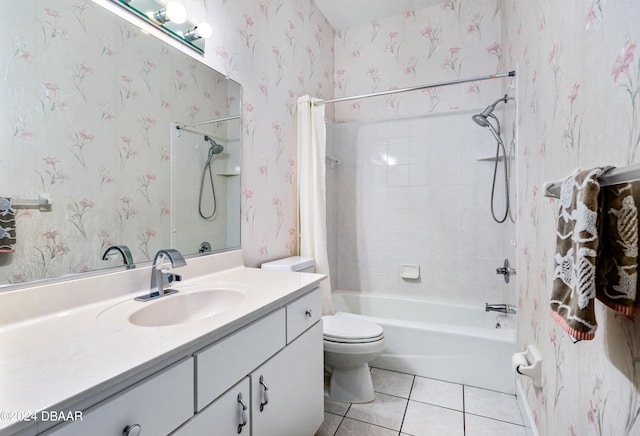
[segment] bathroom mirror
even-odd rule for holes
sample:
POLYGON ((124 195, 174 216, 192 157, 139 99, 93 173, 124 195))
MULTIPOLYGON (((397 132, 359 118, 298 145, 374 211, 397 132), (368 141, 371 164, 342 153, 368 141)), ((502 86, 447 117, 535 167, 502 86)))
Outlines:
POLYGON ((15 222, 16 240, 11 252, 0 252, 0 286, 94 271, 123 264, 122 257, 101 260, 107 246, 128 245, 135 263, 149 261, 159 248, 174 247, 185 255, 236 248, 240 245, 240 128, 241 86, 181 51, 148 34, 90 0, 25 0, 12 4, 11 18, 0 29, 0 44, 3 78, 0 114, 0 196, 14 199, 15 218, 0 211, 6 227, 15 222), (43 194, 51 199, 51 206, 33 206, 43 194))

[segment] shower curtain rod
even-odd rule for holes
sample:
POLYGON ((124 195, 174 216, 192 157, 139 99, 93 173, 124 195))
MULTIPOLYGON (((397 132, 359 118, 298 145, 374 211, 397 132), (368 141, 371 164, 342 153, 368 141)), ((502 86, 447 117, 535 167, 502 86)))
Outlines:
POLYGON ((196 130, 183 127, 179 125, 175 127, 176 131, 176 136, 180 138, 180 133, 183 131, 192 133, 204 136, 209 136, 210 134, 196 130))
POLYGON ((209 124, 219 122, 227 121, 231 120, 238 119, 240 118, 240 114, 235 116, 231 116, 214 119, 190 124, 181 126, 180 125, 175 128, 179 129, 183 129, 187 127, 193 127, 201 125, 209 124))
POLYGON ((314 105, 321 105, 352 100, 386 95, 405 92, 419 90, 465 83, 479 81, 501 78, 508 77, 515 77, 516 73, 515 71, 510 71, 508 72, 476 77, 473 78, 442 82, 431 84, 414 86, 405 88, 383 91, 366 94, 322 100, 318 100, 314 102, 314 105))

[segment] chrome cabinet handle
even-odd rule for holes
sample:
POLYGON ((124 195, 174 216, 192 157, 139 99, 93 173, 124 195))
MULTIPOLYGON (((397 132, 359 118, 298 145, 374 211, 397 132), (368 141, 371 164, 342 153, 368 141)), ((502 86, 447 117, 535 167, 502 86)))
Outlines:
POLYGON ((140 435, 141 431, 141 426, 138 424, 132 424, 134 425, 129 425, 125 427, 122 434, 125 436, 136 436, 140 435))
POLYGON ((237 397, 237 403, 238 401, 240 407, 239 410, 239 423, 237 432, 239 435, 242 431, 243 427, 247 424, 248 420, 247 411, 246 413, 247 407, 242 398, 242 393, 239 393, 237 397))
POLYGON ((264 377, 261 375, 259 379, 259 383, 262 387, 262 400, 260 404, 260 411, 261 413, 264 409, 264 405, 265 407, 268 403, 268 393, 267 395, 268 388, 264 382, 264 377))
POLYGON ((305 313, 307 317, 312 318, 313 314, 312 309, 307 309, 305 313))

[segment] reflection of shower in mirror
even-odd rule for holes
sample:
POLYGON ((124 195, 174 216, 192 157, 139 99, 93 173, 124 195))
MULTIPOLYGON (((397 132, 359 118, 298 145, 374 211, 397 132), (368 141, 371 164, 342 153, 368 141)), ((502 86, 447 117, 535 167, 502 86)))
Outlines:
POLYGON ((213 172, 211 167, 214 156, 221 153, 224 149, 224 147, 213 140, 210 136, 204 134, 204 140, 209 142, 211 144, 208 152, 208 156, 203 169, 200 186, 198 206, 198 210, 199 214, 203 219, 208 220, 213 219, 217 209, 217 204, 213 176, 213 172), (205 181, 207 173, 209 177, 209 184, 211 189, 211 193, 213 204, 212 212, 207 213, 203 211, 203 200, 205 181))

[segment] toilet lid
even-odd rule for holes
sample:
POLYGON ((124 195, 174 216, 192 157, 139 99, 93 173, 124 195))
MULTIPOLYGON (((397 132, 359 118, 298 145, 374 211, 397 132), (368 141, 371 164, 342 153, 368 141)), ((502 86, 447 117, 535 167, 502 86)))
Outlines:
POLYGON ((371 342, 379 340, 383 338, 383 330, 381 326, 372 322, 352 317, 344 316, 323 316, 323 331, 324 339, 334 342, 356 342, 371 342))

